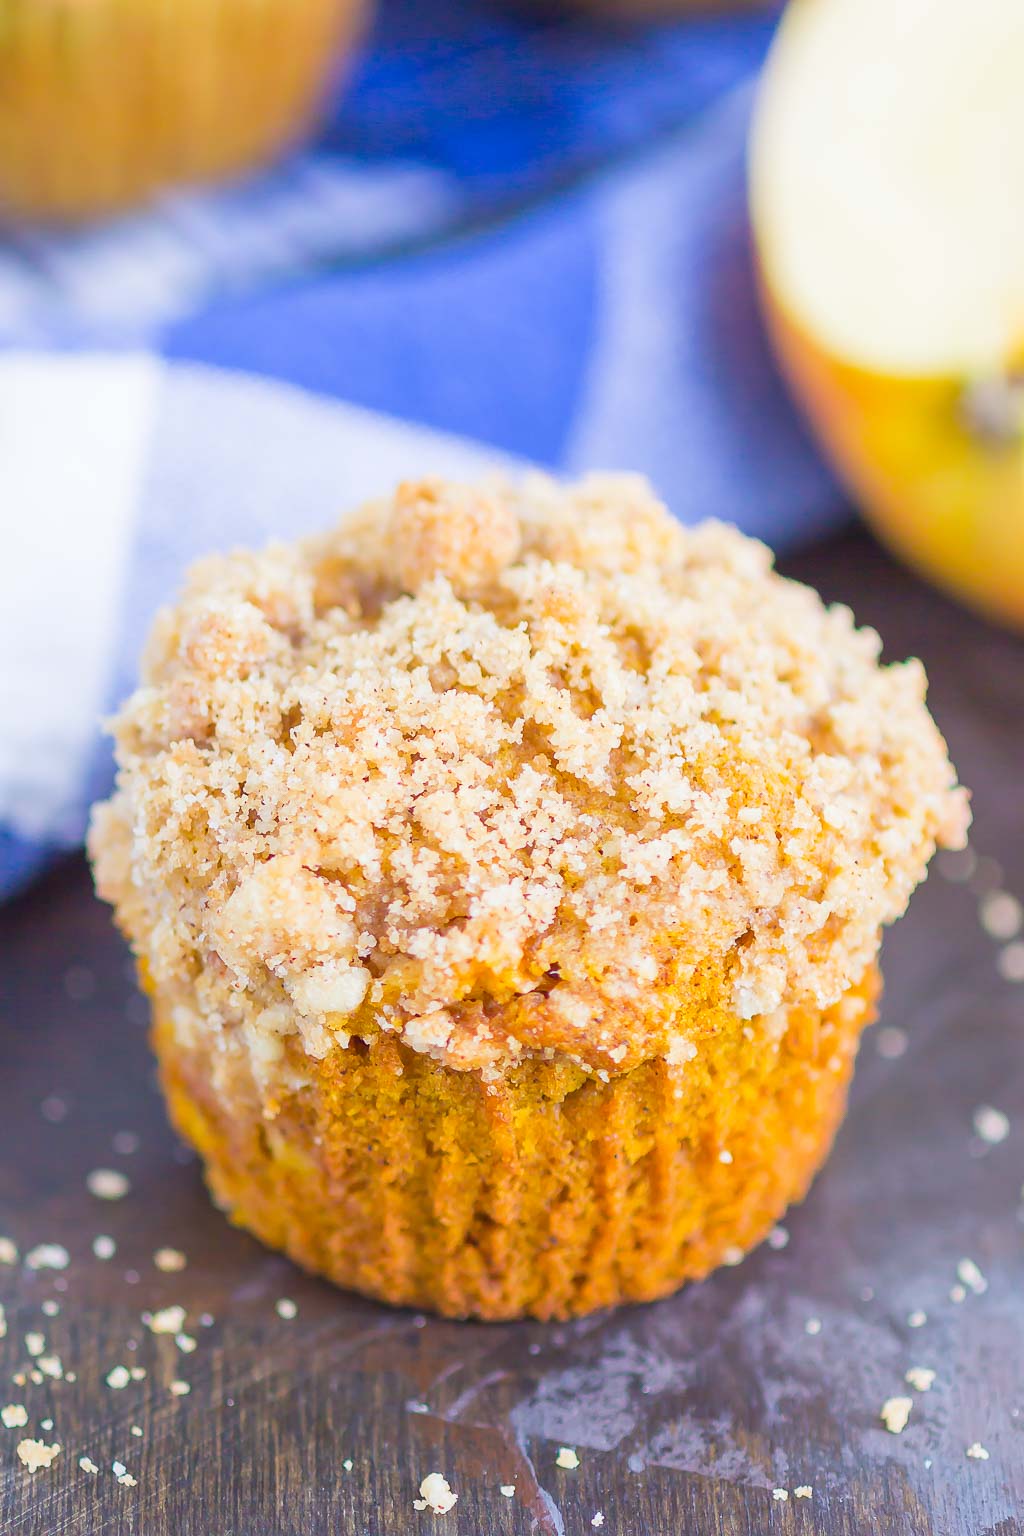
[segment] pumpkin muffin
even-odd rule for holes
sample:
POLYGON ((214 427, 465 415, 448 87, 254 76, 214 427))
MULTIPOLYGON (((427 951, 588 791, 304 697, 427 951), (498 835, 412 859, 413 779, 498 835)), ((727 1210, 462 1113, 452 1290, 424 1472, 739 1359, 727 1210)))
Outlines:
POLYGON ((155 1043, 173 1122, 201 1154, 215 1199, 235 1220, 309 1269, 371 1296, 463 1317, 564 1317, 620 1301, 654 1298, 743 1255, 808 1188, 839 1123, 860 1034, 875 1010, 880 927, 901 914, 937 843, 960 846, 969 816, 941 737, 926 709, 921 665, 879 666, 879 638, 802 586, 773 575, 767 549, 725 526, 679 527, 638 477, 594 477, 568 489, 538 476, 517 486, 413 483, 349 516, 329 536, 199 563, 177 605, 159 614, 144 660, 143 683, 116 719, 118 789, 95 813, 90 838, 98 885, 134 948, 153 1009, 155 1043))
POLYGON ((352 43, 366 12, 365 0, 0 0, 0 207, 45 218, 76 219, 120 209, 174 183, 227 177, 266 161, 298 139, 307 128, 333 70, 352 43))

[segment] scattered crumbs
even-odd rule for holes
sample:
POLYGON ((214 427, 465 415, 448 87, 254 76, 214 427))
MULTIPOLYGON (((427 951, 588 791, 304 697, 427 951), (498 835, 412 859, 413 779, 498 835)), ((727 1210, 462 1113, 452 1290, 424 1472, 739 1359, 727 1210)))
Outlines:
POLYGON ((969 1256, 959 1259, 957 1266, 958 1279, 976 1295, 984 1294, 988 1288, 988 1282, 975 1262, 969 1256))
POLYGON ((35 1385, 40 1385, 44 1382, 44 1378, 41 1372, 37 1369, 32 1369, 29 1373, 29 1380, 35 1385))
POLYGON ((343 1460, 342 1465, 343 1469, 347 1472, 353 1471, 353 1462, 351 1458, 347 1458, 343 1460))
POLYGON ((17 1445, 17 1456, 32 1474, 41 1469, 48 1468, 56 1458, 60 1450, 60 1444, 47 1445, 37 1439, 25 1438, 17 1445))
POLYGON ((0 1409, 0 1420, 6 1428, 11 1429, 25 1426, 28 1422, 28 1416, 26 1408, 21 1404, 8 1404, 0 1409))
POLYGON ((143 1437, 143 1431, 141 1427, 133 1424, 130 1428, 130 1432, 132 1436, 139 1438, 143 1437))
POLYGON ((54 1243, 42 1243, 33 1248, 26 1256, 25 1263, 30 1270, 36 1271, 44 1269, 64 1270, 71 1260, 67 1249, 62 1245, 54 1243))
POLYGON ((800 1485, 794 1488, 794 1494, 797 1499, 808 1499, 812 1497, 814 1488, 810 1485, 800 1485))
POLYGON ((115 1133, 112 1139, 113 1150, 120 1155, 130 1156, 138 1150, 140 1143, 140 1138, 136 1133, 126 1130, 122 1130, 115 1133))
POLYGON ((908 1036, 904 1030, 895 1026, 884 1026, 877 1030, 874 1037, 876 1049, 879 1055, 888 1060, 897 1060, 905 1054, 908 1044, 908 1036))
POLYGON ((52 1418, 46 1418, 41 1421, 41 1428, 49 1432, 53 1430, 53 1422, 52 1418))
POLYGON ((0 1340, 7 1336, 7 1325, 5 1309, 0 1303, 0 1340))
POLYGON ((280 1297, 275 1304, 275 1309, 279 1317, 285 1320, 293 1320, 297 1315, 298 1309, 296 1303, 291 1299, 287 1297, 280 1297))
POLYGON ((183 1306, 175 1304, 152 1313, 146 1312, 142 1314, 142 1322, 155 1334, 176 1334, 182 1331, 186 1316, 186 1311, 183 1306))
POLYGON ((124 1365, 117 1365, 109 1371, 105 1379, 109 1387, 114 1390, 121 1390, 128 1386, 132 1375, 124 1365))
POLYGON ((212 1327, 215 1321, 214 1317, 210 1312, 205 1312, 200 1315, 199 1321, 201 1326, 205 1328, 212 1327))
POLYGON ((66 1101, 58 1095, 49 1095, 42 1100, 40 1107, 40 1111, 44 1119, 53 1124, 59 1124, 64 1121, 68 1113, 68 1106, 66 1101))
POLYGON ((187 1263, 186 1255, 179 1250, 171 1247, 161 1247, 154 1254, 153 1261, 157 1269, 165 1273, 177 1273, 184 1269, 187 1263))
POLYGON ((781 1225, 777 1225, 772 1228, 768 1234, 767 1240, 769 1247, 776 1251, 780 1251, 786 1247, 790 1239, 790 1235, 787 1228, 781 1225))
POLYGON ((119 1485, 126 1487, 137 1487, 137 1479, 131 1474, 126 1471, 117 1476, 117 1481, 119 1485))
POLYGON ((124 1463, 115 1460, 112 1464, 112 1470, 115 1476, 119 1477, 125 1474, 127 1470, 124 1463))
POLYGON ((719 1158, 718 1159, 721 1164, 731 1165, 733 1161, 733 1156, 731 1152, 725 1149, 723 1149, 719 1154, 719 1158))
POLYGON ((605 1518, 602 1511, 596 1511, 591 1520, 592 1527, 597 1528, 603 1526, 605 1518))
POLYGON ((136 1366, 130 1369, 130 1375, 132 1380, 137 1381, 144 1379, 147 1375, 145 1368, 136 1366))
POLYGON ((84 1455, 79 1458, 78 1465, 84 1471, 92 1475, 98 1475, 100 1468, 88 1455, 84 1455))
POLYGON ((18 1259, 18 1249, 15 1243, 7 1236, 0 1236, 0 1264, 7 1265, 12 1265, 16 1263, 18 1259))
POLYGON ((41 1309, 44 1315, 50 1318, 56 1317, 60 1312, 60 1305, 54 1300, 48 1298, 42 1302, 41 1309))
POLYGON ((567 1470, 576 1470, 580 1465, 580 1459, 574 1448, 564 1446, 559 1448, 555 1460, 556 1465, 560 1468, 567 1470))
POLYGON ((197 1344, 195 1338, 185 1333, 181 1332, 175 1336, 175 1341, 178 1348, 182 1353, 189 1354, 195 1351, 197 1344))
POLYGON ((116 1254, 116 1243, 112 1237, 103 1233, 94 1238, 92 1244, 92 1250, 95 1257, 101 1260, 109 1260, 116 1254))
POLYGON ((727 1266, 732 1267, 738 1266, 743 1261, 745 1254, 743 1249, 734 1245, 730 1245, 723 1250, 722 1259, 722 1263, 727 1266))
POLYGON ((33 1357, 37 1357, 44 1353, 45 1349, 45 1337, 42 1332, 31 1331, 25 1334, 25 1346, 28 1354, 33 1357))
POLYGON ((66 1371, 64 1375, 64 1380, 70 1384, 74 1384, 77 1380, 77 1374, 73 1371, 66 1371))
POLYGON ((929 1368, 917 1366, 908 1369, 905 1375, 905 1379, 909 1385, 919 1392, 926 1392, 930 1390, 936 1378, 936 1370, 929 1368))
POLYGON ((170 1387, 170 1391, 173 1396, 178 1397, 184 1396, 189 1394, 191 1390, 190 1384, 184 1380, 176 1379, 171 1382, 170 1387))
POLYGON ((976 1135, 988 1145, 997 1145, 1007 1138, 1010 1128, 1009 1119, 1003 1112, 990 1105, 981 1105, 974 1111, 973 1124, 976 1135))
POLYGON ((789 1494, 787 1489, 780 1487, 772 1488, 772 1494, 773 1500, 781 1502, 788 1501, 789 1494))
POLYGON ((980 1442, 976 1441, 966 1448, 966 1454, 968 1458, 980 1460, 989 1460, 989 1452, 980 1442))
POLYGON ((923 1464, 925 1470, 930 1470, 933 1464, 932 1458, 925 1458, 923 1464))
POLYGON ((97 1198, 110 1201, 119 1200, 129 1192, 130 1186, 128 1178, 120 1171, 104 1168, 91 1170, 86 1178, 86 1186, 90 1193, 97 1198))
POLYGON ((957 883, 967 882, 973 877, 977 864, 977 857, 973 849, 969 845, 960 850, 940 850, 937 859, 937 866, 941 875, 949 881, 957 883))
POLYGON ((515 1494, 515 1485, 499 1485, 499 1493, 506 1498, 512 1498, 515 1494))
POLYGON ((881 1409, 880 1416, 887 1430, 893 1434, 900 1434, 906 1426, 914 1403, 910 1397, 902 1396, 893 1396, 886 1400, 881 1409))
POLYGON ((816 1317, 811 1317, 806 1320, 804 1325, 805 1333, 812 1336, 820 1334, 822 1327, 822 1323, 820 1319, 816 1317))
POLYGON ((405 1405, 407 1411, 416 1414, 426 1414, 430 1412, 429 1406, 426 1402, 414 1400, 410 1400, 405 1405))
POLYGON ((997 969, 1004 980, 1013 983, 1024 982, 1024 942, 1016 941, 1005 946, 1000 952, 997 958, 997 969))
POLYGON ((435 1514, 443 1514, 452 1509, 457 1501, 458 1495, 452 1490, 444 1476, 436 1471, 425 1476, 419 1485, 420 1498, 414 1501, 414 1507, 419 1510, 429 1509, 435 1514))
POLYGON ((37 1367, 44 1376, 57 1381, 63 1377, 63 1367, 59 1356, 55 1354, 46 1354, 38 1358, 37 1367))
POLYGON ((907 1316, 907 1325, 912 1328, 919 1328, 925 1325, 927 1321, 927 1313, 921 1309, 916 1309, 907 1316))
POLYGON ((992 939, 1004 941, 1014 939, 1019 934, 1024 918, 1024 910, 1016 897, 1004 890, 996 890, 984 895, 979 904, 979 919, 984 930, 992 939))

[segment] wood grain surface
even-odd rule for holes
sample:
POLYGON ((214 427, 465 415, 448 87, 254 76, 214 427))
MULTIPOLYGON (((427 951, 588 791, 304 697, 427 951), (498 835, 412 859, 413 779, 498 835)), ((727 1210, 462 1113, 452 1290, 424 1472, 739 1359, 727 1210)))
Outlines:
POLYGON ((969 883, 962 865, 935 872, 887 943, 884 1018, 865 1040, 849 1117, 830 1163, 804 1206, 786 1219, 787 1238, 669 1301, 563 1326, 450 1324, 381 1308, 311 1281, 228 1226, 207 1201, 195 1162, 177 1146, 163 1118, 126 953, 74 858, 1 915, 2 1067, 0 1074, 0 1232, 18 1244, 19 1262, 0 1265, 8 1332, 0 1345, 0 1406, 24 1404, 28 1426, 0 1429, 0 1533, 10 1536, 384 1536, 417 1531, 439 1536, 585 1536, 782 1536, 1017 1536, 1024 1531, 1024 1066, 1024 987, 1000 976, 1000 947, 979 922, 979 902, 999 885, 1024 896, 1024 645, 958 612, 895 568, 864 537, 855 534, 800 559, 798 571, 884 632, 889 655, 922 654, 932 674, 932 703, 975 800, 978 867, 969 883), (414 1510, 420 1479, 440 1470, 459 1496, 445 1516, 414 1510), (145 1327, 142 1313, 182 1305, 192 1352, 145 1327), (54 1465, 31 1476, 15 1455, 24 1435, 62 1446, 54 1465), (124 1199, 106 1202, 89 1193, 85 1178, 96 1167, 123 1171, 131 1185, 124 1199), (903 1394, 913 1399, 907 1428, 895 1436, 881 1424, 882 1403, 903 1394), (64 1245, 67 1269, 30 1268, 23 1259, 39 1243, 64 1245), (33 1367, 26 1337, 41 1332, 47 1371, 58 1355, 62 1380, 33 1367), (183 1250, 188 1267, 165 1274, 152 1259, 161 1245, 183 1250), (998 1115, 976 1133, 975 1112, 987 1104, 1009 1117, 1004 1140, 998 1115), (147 1373, 118 1390, 105 1379, 119 1365, 147 1373), (936 1371, 928 1392, 905 1383, 913 1366, 936 1371), (91 1247, 98 1234, 114 1238, 116 1255, 99 1259, 91 1247), (560 1445, 577 1450, 578 1469, 557 1466, 560 1445), (295 1301, 297 1316, 279 1316, 279 1299, 295 1301), (115 1460, 138 1482, 118 1483, 115 1460))

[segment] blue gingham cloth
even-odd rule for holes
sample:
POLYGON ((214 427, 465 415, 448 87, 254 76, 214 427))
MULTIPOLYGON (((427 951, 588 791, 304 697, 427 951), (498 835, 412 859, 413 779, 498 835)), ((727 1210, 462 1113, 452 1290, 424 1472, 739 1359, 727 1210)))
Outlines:
POLYGON ((0 256, 0 897, 19 888, 58 851, 81 840, 88 801, 109 785, 112 764, 96 723, 133 685, 135 660, 152 610, 175 591, 186 563, 206 549, 300 534, 331 522, 347 504, 425 471, 464 476, 530 460, 569 475, 598 467, 644 470, 683 520, 721 516, 779 546, 818 535, 844 517, 843 502, 802 432, 771 365, 757 316, 744 207, 744 147, 753 81, 774 24, 770 13, 625 29, 518 15, 481 0, 386 0, 361 64, 315 145, 273 171, 219 192, 179 194, 107 226, 61 235, 20 227, 2 232, 0 256))

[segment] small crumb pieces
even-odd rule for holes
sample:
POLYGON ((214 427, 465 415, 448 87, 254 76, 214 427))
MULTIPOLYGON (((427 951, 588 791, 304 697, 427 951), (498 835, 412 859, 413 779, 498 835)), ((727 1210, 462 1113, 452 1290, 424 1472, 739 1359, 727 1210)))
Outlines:
POLYGON ((57 1381, 63 1377, 63 1367, 59 1356, 55 1354, 46 1354, 38 1358, 37 1367, 44 1376, 57 1381))
POLYGON ((805 1331, 808 1335, 815 1336, 821 1333, 822 1327, 822 1323, 820 1319, 816 1317, 806 1319, 804 1327, 805 1331))
POLYGON ((45 1350, 45 1337, 43 1333, 35 1331, 31 1331, 25 1334, 25 1345, 27 1353, 34 1358, 43 1354, 45 1350))
POLYGON ((142 1322, 155 1334, 176 1334, 182 1331, 186 1316, 186 1311, 184 1307, 176 1304, 162 1309, 152 1314, 148 1313, 142 1313, 142 1322))
POLYGON ((767 1240, 769 1247, 776 1251, 782 1251, 788 1244, 790 1239, 790 1235, 787 1229, 781 1225, 777 1225, 772 1228, 768 1234, 767 1240))
POLYGON ((48 1446, 44 1442, 26 1437, 17 1445, 17 1456, 32 1474, 51 1465, 60 1452, 60 1445, 56 1443, 48 1446))
POLYGON ((424 1477, 419 1486, 420 1498, 413 1501, 417 1510, 430 1509, 433 1514, 443 1514, 452 1509, 457 1501, 458 1495, 454 1493, 444 1476, 436 1471, 424 1477))
POLYGON ((506 1498, 513 1498, 516 1490, 514 1485, 499 1485, 499 1493, 506 1498))
POLYGON ((910 1397, 902 1396, 893 1396, 886 1400, 882 1407, 880 1416, 887 1430, 894 1435, 902 1432, 906 1426, 913 1406, 913 1401, 910 1397))
POLYGON ((580 1465, 580 1459, 574 1448, 564 1446, 559 1448, 555 1460, 556 1465, 560 1468, 567 1470, 576 1470, 580 1465))
POLYGON ((91 1170, 86 1179, 86 1187, 94 1197, 109 1201, 121 1200, 129 1191, 130 1185, 128 1178, 120 1171, 104 1168, 91 1170))
POLYGON ((917 1366, 908 1369, 905 1375, 905 1379, 909 1385, 918 1391, 925 1392, 930 1390, 936 1377, 936 1370, 929 1368, 917 1366))
POLYGON ((772 1488, 772 1494, 773 1500, 781 1502, 788 1501, 789 1494, 787 1489, 780 1487, 772 1488))
POLYGON ((42 1302, 41 1309, 44 1315, 50 1318, 56 1317, 60 1312, 60 1305, 54 1300, 48 1298, 42 1302))
POLYGON ((998 1145, 1009 1135, 1010 1123, 1005 1113, 990 1105, 981 1105, 974 1111, 973 1124, 976 1135, 988 1145, 998 1145))
POLYGON ((124 1475, 127 1470, 125 1464, 116 1460, 112 1464, 112 1470, 117 1478, 124 1475))
POLYGON ((141 1427, 137 1425, 132 1425, 130 1428, 130 1432, 132 1436, 140 1438, 143 1436, 143 1431, 141 1427))
POLYGON ((117 1481, 119 1485, 126 1487, 137 1487, 137 1479, 131 1474, 126 1471, 117 1476, 117 1481))
POLYGON ((28 1416, 26 1408, 21 1404, 8 1404, 0 1409, 0 1419, 5 1427, 11 1429, 25 1426, 28 1422, 28 1416))
POLYGON ((2 1304, 0 1304, 0 1339, 6 1338, 7 1333, 7 1323, 5 1310, 2 1304))
POLYGON ((113 1238, 108 1235, 102 1234, 94 1238, 92 1244, 92 1250, 95 1257, 101 1260, 109 1260, 116 1254, 116 1244, 113 1238))
POLYGON ((950 1288, 949 1297, 954 1304, 961 1304, 966 1298, 967 1292, 965 1287, 962 1284, 956 1283, 950 1288))
POLYGON ((145 1368, 135 1366, 130 1369, 130 1375, 133 1381, 138 1381, 144 1379, 147 1375, 145 1368))
POLYGON ((41 1421, 41 1428, 49 1432, 53 1430, 53 1422, 52 1418, 46 1418, 41 1421))
POLYGON ((730 1245, 723 1250, 722 1258, 722 1262, 725 1266, 734 1267, 742 1263, 745 1253, 743 1249, 734 1245, 730 1245))
POLYGON ((989 1460, 989 1452, 980 1442, 976 1441, 966 1448, 966 1454, 968 1458, 980 1460, 989 1460))
POLYGON ((976 1263, 969 1256, 960 1259, 957 1265, 957 1273, 959 1281, 976 1295, 984 1294, 988 1288, 987 1280, 976 1263))
POLYGON ((121 1390, 128 1386, 131 1380, 131 1374, 125 1366, 119 1365, 111 1369, 105 1378, 108 1386, 113 1390, 121 1390))
POLYGON ((916 1309, 907 1316, 907 1325, 911 1328, 915 1329, 924 1326, 927 1321, 927 1313, 921 1309, 916 1309))
POLYGON ((171 1247, 162 1247, 155 1252, 153 1261, 157 1269, 165 1273, 177 1273, 184 1269, 187 1263, 186 1255, 179 1250, 171 1247))
POLYGON ((1016 897, 1004 890, 996 890, 984 895, 979 904, 979 919, 984 930, 992 939, 1005 941, 1013 939, 1019 934, 1024 918, 1024 909, 1016 897))
POLYGON ((64 1270, 70 1262, 70 1256, 67 1249, 62 1245, 54 1243, 42 1243, 33 1248, 26 1256, 25 1263, 28 1268, 34 1271, 45 1269, 64 1270))
POLYGON ((603 1526, 605 1518, 602 1511, 596 1511, 591 1520, 592 1527, 597 1528, 603 1526))
POLYGON ((44 1119, 53 1124, 60 1124, 66 1119, 68 1111, 67 1102, 61 1097, 57 1095, 49 1095, 40 1103, 40 1111, 44 1119))
POLYGON ((297 1315, 298 1309, 296 1303, 291 1299, 287 1297, 283 1297, 278 1299, 275 1305, 275 1309, 279 1317, 285 1320, 293 1320, 297 1315))
POLYGON ((194 1337, 182 1332, 175 1335, 175 1341, 178 1348, 182 1353, 189 1354, 195 1351, 197 1343, 194 1337))
POLYGON ((1019 983, 1024 982, 1024 941, 1015 941, 1005 946, 1000 952, 997 958, 997 969, 1004 980, 1011 983, 1019 983))
POLYGON ((178 1397, 184 1396, 189 1394, 191 1390, 190 1384, 184 1380, 176 1379, 171 1382, 170 1387, 170 1391, 173 1396, 178 1397))
POLYGON ((893 1026, 885 1026, 878 1029, 875 1035, 875 1044, 878 1054, 888 1060, 897 1060, 905 1054, 908 1044, 908 1036, 903 1029, 893 1026))
POLYGON ((804 1499, 811 1498, 813 1494, 813 1487, 810 1485, 800 1485, 794 1488, 794 1493, 795 1497, 804 1499))
POLYGON ((8 1237, 4 1236, 0 1236, 0 1264, 7 1265, 14 1265, 18 1259, 18 1249, 15 1243, 8 1237))
POLYGON ((100 1468, 88 1455, 84 1455, 79 1458, 78 1464, 81 1469, 91 1475, 98 1475, 100 1468))
POLYGON ((342 1461, 342 1466, 345 1471, 351 1472, 353 1468, 353 1462, 351 1458, 347 1458, 342 1461))

